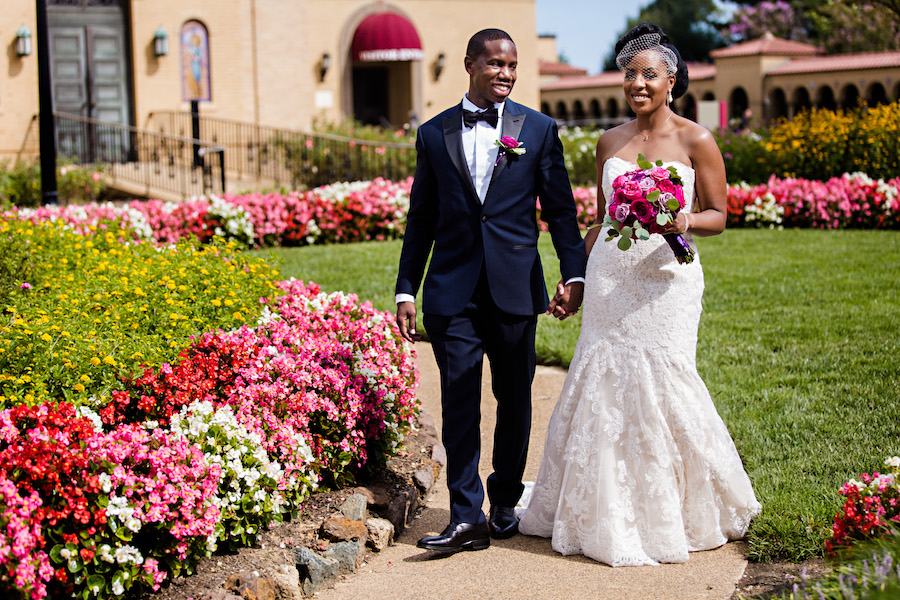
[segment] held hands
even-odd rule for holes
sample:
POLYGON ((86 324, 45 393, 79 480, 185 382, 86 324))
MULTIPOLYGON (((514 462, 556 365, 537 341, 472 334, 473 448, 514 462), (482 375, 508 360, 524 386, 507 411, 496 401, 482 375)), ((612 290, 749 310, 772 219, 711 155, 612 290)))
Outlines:
POLYGON ((550 303, 546 312, 547 315, 551 315, 562 320, 577 313, 583 299, 584 283, 579 281, 573 282, 567 285, 560 281, 557 286, 556 293, 550 303))
POLYGON ((401 335, 404 339, 410 342, 420 341, 421 337, 416 330, 416 308, 414 302, 401 302, 397 304, 396 321, 399 327, 401 335))

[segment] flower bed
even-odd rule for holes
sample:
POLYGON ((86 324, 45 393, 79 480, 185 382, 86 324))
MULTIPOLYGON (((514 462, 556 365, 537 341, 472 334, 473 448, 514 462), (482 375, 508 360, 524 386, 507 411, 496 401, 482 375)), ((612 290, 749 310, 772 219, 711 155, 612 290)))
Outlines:
POLYGON ((397 183, 381 179, 369 182, 339 183, 325 186, 304 192, 228 195, 194 200, 182 203, 163 202, 158 200, 134 201, 122 207, 110 203, 77 205, 18 210, 17 214, 33 223, 60 220, 81 233, 104 223, 132 230, 136 239, 152 240, 167 244, 189 239, 206 243, 216 236, 248 246, 287 246, 391 239, 403 236, 411 179, 397 183))
POLYGON ((832 538, 826 541, 826 551, 832 555, 856 541, 888 534, 892 530, 900 529, 900 457, 891 457, 886 460, 887 473, 862 474, 859 481, 852 479, 842 486, 839 493, 846 498, 840 513, 834 519, 832 538))
POLYGON ((273 270, 263 261, 235 253, 232 246, 212 245, 197 249, 183 243, 169 247, 126 241, 130 233, 110 229, 80 234, 63 224, 0 219, 0 244, 21 250, 0 256, 0 290, 6 303, 0 345, 0 589, 7 597, 116 597, 133 588, 156 589, 169 578, 191 571, 198 559, 220 547, 231 548, 255 542, 260 530, 297 512, 302 502, 319 483, 337 484, 350 480, 361 467, 395 453, 418 411, 413 394, 417 380, 411 348, 402 342, 393 319, 352 295, 323 293, 316 285, 294 281, 272 283, 273 270))
MULTIPOLYGON (((895 229, 900 227, 900 177, 889 180, 874 180, 861 173, 853 173, 823 181, 771 177, 767 183, 753 186, 743 183, 727 186, 728 225, 732 227, 807 227, 828 229, 845 228, 866 228, 895 229)), ((579 223, 583 227, 589 227, 597 217, 596 188, 576 187, 573 191, 576 202, 579 223)), ((541 229, 546 231, 546 223, 540 222, 541 229)))

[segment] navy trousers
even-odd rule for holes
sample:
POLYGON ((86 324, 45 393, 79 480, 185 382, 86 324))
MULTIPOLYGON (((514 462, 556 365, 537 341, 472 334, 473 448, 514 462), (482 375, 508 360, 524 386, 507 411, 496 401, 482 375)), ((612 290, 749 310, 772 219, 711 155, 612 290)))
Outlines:
POLYGON ((472 297, 461 314, 452 316, 424 315, 423 322, 430 338, 441 377, 443 427, 442 440, 447 453, 447 475, 451 507, 451 522, 480 523, 486 521, 482 509, 484 490, 478 471, 481 449, 480 439, 482 367, 485 352, 489 359, 494 393, 497 403, 497 416, 493 442, 493 472, 487 479, 487 490, 491 505, 511 507, 516 504, 523 490, 522 479, 526 461, 531 423, 531 389, 536 363, 534 347, 537 315, 511 315, 500 310, 493 301, 483 273, 472 297))

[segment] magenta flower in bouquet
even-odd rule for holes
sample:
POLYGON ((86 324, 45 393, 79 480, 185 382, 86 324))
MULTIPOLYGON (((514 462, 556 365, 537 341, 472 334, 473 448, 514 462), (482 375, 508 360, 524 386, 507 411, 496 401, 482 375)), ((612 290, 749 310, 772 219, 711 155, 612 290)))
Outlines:
POLYGON ((630 248, 633 240, 646 240, 654 233, 662 234, 672 249, 679 264, 693 263, 695 253, 680 234, 663 234, 665 228, 675 221, 676 214, 685 207, 683 184, 674 166, 664 167, 660 159, 654 164, 646 160, 644 154, 639 154, 638 163, 639 168, 619 176, 612 182, 613 194, 608 200, 607 211, 602 226, 609 228, 607 242, 619 237, 618 246, 623 251, 630 248))

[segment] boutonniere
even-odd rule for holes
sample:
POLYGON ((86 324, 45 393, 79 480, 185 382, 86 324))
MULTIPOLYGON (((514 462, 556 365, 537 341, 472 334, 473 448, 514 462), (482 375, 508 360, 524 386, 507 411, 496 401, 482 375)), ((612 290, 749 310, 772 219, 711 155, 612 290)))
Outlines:
POLYGON ((495 164, 496 165, 507 152, 517 155, 523 155, 526 151, 524 145, 514 138, 510 136, 504 136, 497 140, 494 144, 500 148, 495 164))

